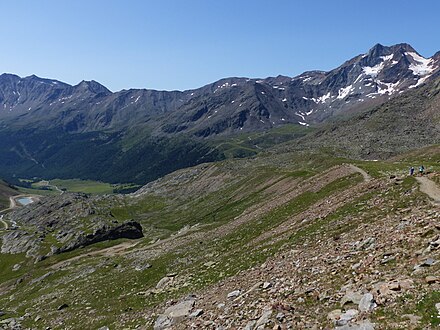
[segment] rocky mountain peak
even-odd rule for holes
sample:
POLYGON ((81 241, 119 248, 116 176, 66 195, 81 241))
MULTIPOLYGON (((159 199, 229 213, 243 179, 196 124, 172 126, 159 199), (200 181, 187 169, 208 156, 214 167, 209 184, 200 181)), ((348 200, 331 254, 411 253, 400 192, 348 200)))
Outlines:
POLYGON ((32 80, 38 80, 43 79, 39 77, 34 74, 31 75, 23 78, 23 79, 32 80))
POLYGON ((63 82, 53 79, 43 78, 39 77, 34 74, 29 76, 22 78, 19 77, 20 82, 25 86, 36 85, 40 84, 49 86, 57 88, 66 88, 71 86, 63 82))
POLYGON ((406 43, 401 43, 388 47, 394 52, 414 52, 418 53, 417 52, 410 44, 406 43))
POLYGON ((96 94, 101 94, 108 95, 112 93, 111 91, 106 88, 106 87, 94 80, 89 81, 83 80, 78 84, 74 86, 74 88, 79 90, 86 91, 96 94))
POLYGON ((377 57, 385 55, 385 53, 388 53, 389 49, 389 48, 379 43, 378 43, 375 45, 369 50, 368 55, 370 56, 377 57))
POLYGON ((410 45, 406 43, 402 43, 390 46, 385 46, 379 43, 378 43, 369 50, 367 54, 369 56, 375 57, 386 56, 392 54, 408 52, 413 52, 417 53, 415 49, 410 45))
POLYGON ((17 75, 8 73, 4 73, 0 75, 0 82, 5 82, 13 80, 14 81, 20 80, 20 77, 17 75))

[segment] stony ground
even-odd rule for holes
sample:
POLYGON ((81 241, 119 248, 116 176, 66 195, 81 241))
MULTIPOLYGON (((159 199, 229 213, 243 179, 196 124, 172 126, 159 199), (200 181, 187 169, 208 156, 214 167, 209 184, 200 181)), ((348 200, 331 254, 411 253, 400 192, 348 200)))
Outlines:
MULTIPOLYGON (((0 272, 0 329, 220 329, 434 329, 440 325, 440 262, 440 207, 435 202, 437 176, 433 173, 427 180, 430 192, 421 187, 416 179, 403 174, 398 164, 359 163, 359 167, 339 161, 321 161, 317 167, 293 165, 281 155, 275 169, 269 158, 260 160, 258 168, 249 160, 213 165, 204 165, 174 173, 145 187, 129 197, 89 199, 88 212, 100 218, 107 214, 119 221, 135 220, 142 224, 145 238, 101 243, 65 253, 56 254, 36 263, 23 255, 5 254, 0 259, 5 266, 0 272)), ((48 209, 44 214, 67 215, 78 207, 72 202, 54 213, 48 209)), ((20 225, 19 213, 32 220, 32 210, 17 212, 14 219, 20 225)))
MULTIPOLYGON (((149 317, 156 329, 167 328, 167 324, 173 324, 171 328, 244 329, 395 329, 421 329, 421 319, 416 302, 422 302, 430 292, 437 292, 437 300, 440 283, 438 260, 440 256, 440 238, 439 207, 424 203, 407 208, 398 208, 389 215, 386 196, 391 190, 386 185, 380 194, 359 208, 365 210, 362 215, 342 217, 335 222, 325 225, 317 232, 299 241, 288 244, 274 257, 259 265, 225 280, 214 287, 178 302, 169 300, 158 318, 153 314, 149 317), (173 313, 187 314, 186 319, 179 323, 173 313)), ((439 313, 433 302, 429 312, 439 313)), ((424 325, 424 330, 436 327, 424 325)), ((440 316, 433 315, 433 320, 438 320, 440 316)), ((412 190, 403 193, 411 196, 412 190)))

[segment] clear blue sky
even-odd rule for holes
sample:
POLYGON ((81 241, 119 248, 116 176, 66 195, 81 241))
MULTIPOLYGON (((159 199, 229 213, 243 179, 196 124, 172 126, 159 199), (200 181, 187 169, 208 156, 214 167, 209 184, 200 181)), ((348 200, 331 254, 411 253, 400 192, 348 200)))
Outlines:
POLYGON ((0 20, 0 72, 14 73, 23 76, 34 74, 75 84, 83 80, 97 80, 114 91, 127 88, 182 89, 196 88, 224 77, 233 76, 260 77, 283 75, 294 76, 311 69, 330 70, 355 55, 365 52, 376 43, 388 45, 403 42, 409 43, 425 57, 431 56, 440 49, 440 1, 404 0, 182 0, 0 0, 0 20))

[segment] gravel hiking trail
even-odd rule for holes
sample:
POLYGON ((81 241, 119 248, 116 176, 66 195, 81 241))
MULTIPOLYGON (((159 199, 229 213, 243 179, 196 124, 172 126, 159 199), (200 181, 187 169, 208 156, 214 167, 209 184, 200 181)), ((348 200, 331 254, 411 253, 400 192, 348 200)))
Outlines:
POLYGON ((367 172, 360 168, 352 164, 347 165, 354 171, 359 173, 362 174, 363 177, 365 181, 370 181, 371 179, 371 177, 367 172))
POLYGON ((137 245, 138 241, 133 242, 129 241, 128 242, 124 242, 120 244, 99 250, 87 252, 79 255, 56 263, 50 266, 51 269, 61 269, 68 265, 72 262, 80 259, 84 257, 91 257, 96 255, 100 255, 106 257, 111 257, 116 256, 122 254, 126 250, 131 248, 137 245))
POLYGON ((7 222, 3 220, 3 215, 0 215, 0 221, 3 225, 5 230, 6 230, 10 227, 9 226, 7 222))
POLYGON ((420 191, 424 193, 430 197, 435 203, 436 204, 440 204, 440 189, 435 182, 431 180, 427 177, 416 177, 416 179, 420 184, 420 191))

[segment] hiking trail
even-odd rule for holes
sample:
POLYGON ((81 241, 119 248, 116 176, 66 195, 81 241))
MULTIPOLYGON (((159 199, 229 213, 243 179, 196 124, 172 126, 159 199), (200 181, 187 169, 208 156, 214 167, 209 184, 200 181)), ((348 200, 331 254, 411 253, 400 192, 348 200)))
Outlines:
POLYGON ((348 164, 349 168, 350 168, 354 171, 360 173, 363 177, 365 181, 370 181, 372 179, 370 175, 364 170, 352 164, 348 164))
POLYGON ((435 182, 431 180, 427 177, 416 177, 416 179, 420 184, 420 191, 428 195, 436 204, 440 204, 440 189, 435 182))

